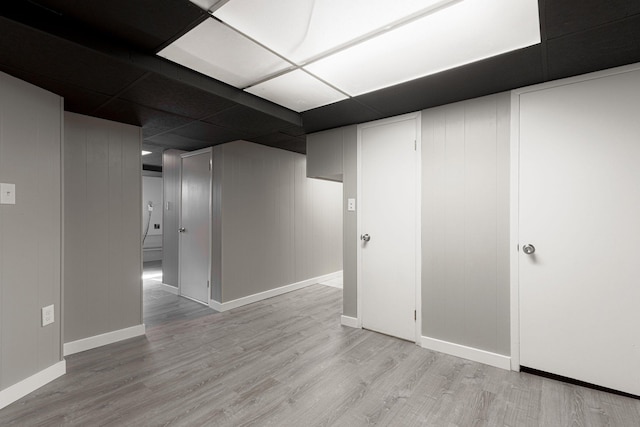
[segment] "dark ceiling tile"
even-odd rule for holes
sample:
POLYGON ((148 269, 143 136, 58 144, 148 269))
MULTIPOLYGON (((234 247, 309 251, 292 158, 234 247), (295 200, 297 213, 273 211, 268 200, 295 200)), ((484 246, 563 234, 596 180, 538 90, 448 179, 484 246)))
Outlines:
POLYGON ((338 102, 306 111, 302 113, 303 127, 309 133, 350 124, 361 123, 381 118, 382 114, 352 99, 348 99, 343 101, 338 102))
POLYGON ((205 141, 198 140, 170 133, 164 133, 166 134, 157 135, 148 140, 149 142, 167 149, 175 149, 187 151, 191 151, 211 146, 213 145, 205 141))
POLYGON ((549 75, 549 79, 557 79, 632 63, 640 61, 640 14, 623 21, 598 27, 594 29, 577 33, 564 37, 547 41, 547 48, 549 75))
POLYGON ((0 17, 0 63, 13 69, 24 70, 44 74, 50 79, 83 88, 93 92, 108 95, 114 95, 142 76, 145 72, 78 45, 24 26, 0 17))
POLYGON ((210 124, 196 121, 167 133, 156 135, 146 139, 151 143, 166 143, 169 141, 175 141, 174 148, 187 150, 195 144, 204 147, 212 146, 240 139, 245 139, 243 134, 237 131, 233 131, 210 124), (182 146, 183 142, 188 145, 182 146))
POLYGON ((151 74, 137 82, 120 96, 122 98, 158 110, 169 112, 197 120, 214 113, 222 111, 237 104, 231 101, 159 75, 151 74))
POLYGON ((278 132, 277 132, 259 137, 246 139, 248 141, 272 147, 297 152, 302 154, 306 154, 306 137, 294 137, 278 132))
POLYGON ((169 114, 142 108, 142 117, 143 137, 146 138, 184 126, 192 122, 191 119, 169 114))
POLYGON ((206 12, 186 0, 121 0, 99 1, 73 0, 37 0, 40 4, 72 20, 78 21, 110 36, 121 39, 143 50, 155 52, 156 49, 167 41, 177 37, 207 16, 206 12))
POLYGON ((384 113, 385 117, 416 111, 423 109, 510 90, 543 81, 541 54, 541 48, 539 44, 526 48, 500 55, 450 70, 418 79, 358 97, 361 102, 384 113))
POLYGON ((294 126, 289 128, 283 129, 281 129, 280 132, 291 136, 297 137, 301 137, 306 135, 306 132, 304 128, 300 126, 294 126))
POLYGON ((13 76, 54 93, 64 98, 64 109, 75 113, 86 114, 109 100, 108 96, 97 93, 63 82, 52 79, 45 75, 24 70, 5 66, 0 64, 0 71, 4 72, 13 76))
POLYGON ((109 120, 130 124, 143 127, 143 139, 184 126, 192 122, 191 119, 147 108, 134 103, 117 99, 115 99, 95 111, 91 115, 109 120))
POLYGON ((115 99, 93 112, 92 111, 92 116, 118 122, 142 127, 141 108, 135 104, 115 99))
POLYGON ((545 13, 546 33, 548 39, 556 38, 576 32, 588 29, 618 20, 640 13, 640 1, 636 0, 556 0, 544 2, 545 13))
POLYGON ((232 108, 222 111, 204 119, 205 122, 213 124, 229 129, 240 131, 249 136, 258 136, 268 134, 278 130, 292 127, 291 123, 253 109, 245 106, 237 105, 232 108))

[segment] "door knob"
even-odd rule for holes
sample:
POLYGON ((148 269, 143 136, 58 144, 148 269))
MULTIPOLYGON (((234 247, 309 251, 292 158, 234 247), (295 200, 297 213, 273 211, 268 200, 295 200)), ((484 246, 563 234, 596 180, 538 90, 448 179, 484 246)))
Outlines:
POLYGON ((181 233, 185 232, 185 228, 183 227, 181 227, 177 230, 181 233))
POLYGON ((368 234, 364 234, 362 235, 361 236, 361 241, 362 239, 365 243, 366 242, 370 241, 370 236, 368 234))
POLYGON ((523 246, 523 252, 528 255, 531 255, 535 253, 535 249, 534 245, 530 244, 527 244, 523 246))

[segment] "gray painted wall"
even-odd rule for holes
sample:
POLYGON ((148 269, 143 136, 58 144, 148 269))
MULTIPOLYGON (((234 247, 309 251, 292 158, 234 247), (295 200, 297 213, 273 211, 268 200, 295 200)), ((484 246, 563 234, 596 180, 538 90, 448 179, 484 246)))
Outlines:
POLYGON ((322 275, 342 270, 341 243, 342 239, 341 212, 341 184, 306 178, 306 159, 303 155, 243 141, 214 146, 214 255, 216 241, 220 242, 220 266, 212 263, 214 289, 213 296, 225 302, 322 275), (216 205, 220 211, 216 219, 216 205))
POLYGON ((510 100, 508 92, 423 111, 422 124, 422 305, 423 318, 422 335, 429 337, 505 355, 510 355, 509 316, 509 134, 510 100))
POLYGON ((351 317, 357 317, 357 246, 359 242, 359 237, 357 233, 357 216, 356 212, 359 207, 357 192, 357 125, 342 128, 343 136, 343 230, 343 315, 351 317), (347 211, 346 207, 348 198, 356 198, 356 211, 347 211))
MULTIPOLYGON (((505 93, 423 111, 422 120, 422 318, 422 335, 505 355, 509 355, 509 268, 508 264, 509 212, 509 94, 505 93)), ((308 136, 312 142, 326 150, 342 141, 343 202, 346 207, 348 198, 357 198, 357 125, 308 136)), ((357 213, 343 210, 344 263, 343 312, 344 316, 357 317, 357 213)), ((326 153, 316 147, 308 155, 317 175, 333 169, 335 154, 326 153)))
POLYGON ((343 157, 342 153, 343 139, 343 128, 338 128, 312 134, 307 137, 306 150, 307 148, 307 177, 325 179, 342 182, 343 178, 343 157))
POLYGON ((343 200, 342 205, 343 241, 343 315, 351 317, 357 317, 357 246, 358 242, 357 229, 357 203, 355 211, 347 211, 346 206, 349 198, 357 199, 357 126, 353 125, 312 134, 307 136, 307 176, 342 181, 343 200))
POLYGON ((0 178, 0 182, 16 184, 16 205, 0 205, 0 391, 49 367, 62 360, 61 325, 61 161, 62 99, 58 96, 0 72, 0 178), (41 307, 55 304, 55 323, 41 327, 41 307))
POLYGON ((318 179, 311 179, 306 177, 306 156, 293 154, 294 175, 294 204, 293 208, 294 216, 294 278, 293 282, 297 282, 342 270, 342 184, 318 179))
POLYGON ((65 318, 64 323, 64 341, 69 342, 141 324, 142 318, 141 239, 141 130, 137 127, 65 112, 64 161, 64 204, 65 208, 64 227, 65 244, 64 259, 65 278, 64 287, 65 318))
POLYGON ((163 230, 162 237, 163 257, 162 261, 163 275, 163 283, 177 287, 179 279, 178 274, 178 257, 179 237, 178 233, 179 223, 180 183, 181 154, 186 151, 170 149, 163 152, 163 197, 164 203, 162 207, 163 211, 163 230))

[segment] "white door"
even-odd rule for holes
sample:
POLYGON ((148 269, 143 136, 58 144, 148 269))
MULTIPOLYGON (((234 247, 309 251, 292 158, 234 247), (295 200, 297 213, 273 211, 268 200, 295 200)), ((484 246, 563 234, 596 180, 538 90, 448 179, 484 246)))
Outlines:
POLYGON ((208 304, 209 298, 210 265, 211 213, 211 167, 212 153, 211 148, 195 152, 182 154, 182 164, 179 255, 179 287, 181 295, 203 303, 208 304))
POLYGON ((416 340, 416 324, 414 314, 416 307, 416 241, 419 237, 416 232, 416 188, 417 184, 416 161, 417 117, 413 115, 396 121, 382 121, 360 126, 360 228, 362 234, 360 242, 362 327, 412 341, 416 340))
POLYGON ((636 71, 522 94, 520 98, 519 278, 520 294, 520 364, 525 366, 640 396, 640 72, 636 71), (536 251, 529 255, 523 252, 523 245, 533 245, 536 251))

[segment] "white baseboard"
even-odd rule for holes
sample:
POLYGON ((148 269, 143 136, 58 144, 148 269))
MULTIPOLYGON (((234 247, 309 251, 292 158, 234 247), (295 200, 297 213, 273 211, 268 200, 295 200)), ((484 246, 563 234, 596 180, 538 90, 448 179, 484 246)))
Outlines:
POLYGON ((178 288, 174 286, 162 283, 160 283, 161 286, 163 290, 164 290, 175 295, 178 295, 178 288))
POLYGON ((357 318, 356 318, 343 315, 341 317, 341 325, 354 328, 360 328, 360 326, 357 318))
POLYGON ((143 324, 138 325, 106 333, 74 341, 64 344, 64 355, 66 356, 106 345, 138 336, 145 335, 145 325, 143 324))
POLYGON ((424 348, 455 356, 474 361, 506 370, 510 370, 511 366, 510 365, 511 357, 457 344, 423 336, 421 338, 421 346, 424 348))
POLYGON ((0 391, 0 409, 5 407, 43 386, 66 373, 66 361, 63 360, 5 389, 0 391))
POLYGON ((322 280, 319 283, 319 284, 327 286, 341 289, 343 288, 342 281, 343 275, 343 271, 341 270, 324 276, 323 276, 322 280), (335 279, 341 279, 339 284, 335 284, 330 282, 335 279))
POLYGON ((317 284, 322 281, 329 280, 337 277, 343 272, 341 271, 325 275, 312 278, 295 283, 279 287, 255 294, 243 297, 230 301, 222 303, 211 299, 208 305, 213 309, 220 312, 226 311, 266 299, 303 288, 310 285, 317 284))

